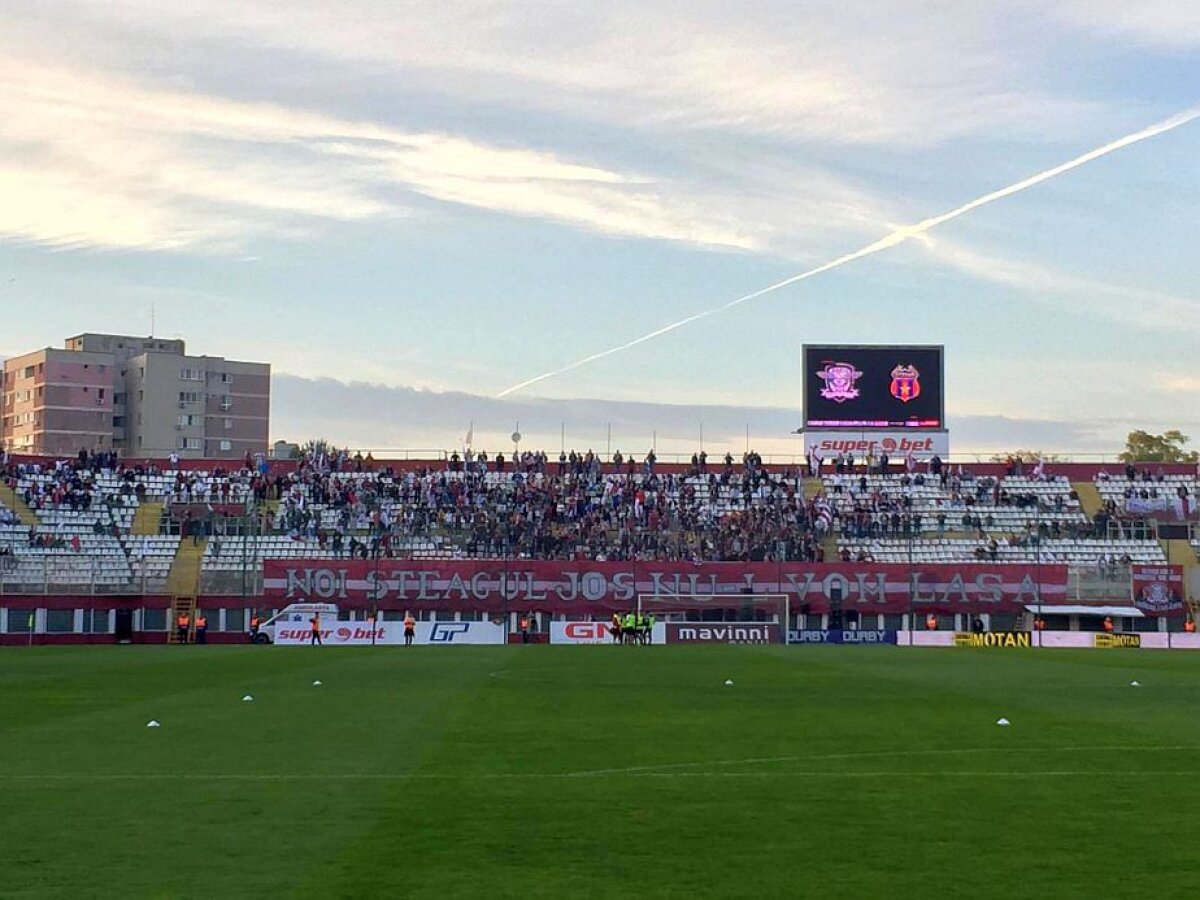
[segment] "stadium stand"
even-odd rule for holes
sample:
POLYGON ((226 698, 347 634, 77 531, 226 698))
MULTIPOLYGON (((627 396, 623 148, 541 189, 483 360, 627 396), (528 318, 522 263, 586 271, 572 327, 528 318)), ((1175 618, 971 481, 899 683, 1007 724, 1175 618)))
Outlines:
POLYGON ((238 583, 265 559, 482 558, 731 561, 812 561, 1062 563, 1115 578, 1132 562, 1163 562, 1164 550, 1152 533, 1128 527, 1142 500, 1194 498, 1198 486, 1193 476, 1134 473, 1133 477, 1099 475, 1084 485, 1093 514, 1085 512, 1078 488, 1062 475, 983 471, 947 466, 938 471, 846 472, 813 478, 805 470, 783 467, 768 471, 754 455, 709 466, 702 460, 666 471, 650 456, 639 464, 623 458, 604 464, 593 454, 571 454, 553 462, 543 453, 524 453, 518 461, 474 457, 396 468, 342 453, 272 468, 260 459, 233 470, 119 464, 108 456, 7 465, 0 500, 0 584, 9 591, 85 584, 95 591, 165 591, 175 596, 243 589, 238 583))

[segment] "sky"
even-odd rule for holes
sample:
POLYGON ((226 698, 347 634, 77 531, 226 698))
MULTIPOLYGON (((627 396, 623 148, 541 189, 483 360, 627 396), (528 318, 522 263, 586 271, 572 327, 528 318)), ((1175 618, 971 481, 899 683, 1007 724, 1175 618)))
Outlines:
POLYGON ((0 357, 55 344, 80 331, 150 332, 187 338, 189 351, 273 363, 273 438, 406 451, 459 447, 471 425, 476 448, 508 450, 518 428, 525 447, 678 451, 797 453, 803 343, 944 343, 951 449, 960 454, 1031 448, 1084 455, 1118 453, 1129 430, 1179 428, 1200 440, 1200 262, 1200 119, 1126 148, 890 248, 504 396, 502 390, 789 277, 1200 104, 1200 6, 1171 0, 1001 0, 997 2, 631 2, 329 2, 0 0, 0 357))

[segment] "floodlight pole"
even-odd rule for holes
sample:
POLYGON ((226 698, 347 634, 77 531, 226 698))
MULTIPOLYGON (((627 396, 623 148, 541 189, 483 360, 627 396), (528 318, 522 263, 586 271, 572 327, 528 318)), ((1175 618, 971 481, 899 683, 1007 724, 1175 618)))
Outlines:
MULTIPOLYGON (((1035 582, 1037 615, 1038 621, 1042 620, 1042 579, 1040 543, 1041 510, 1039 499, 1037 508, 1038 512, 1035 525, 1035 568, 1037 577, 1035 582)), ((1038 647, 1042 646, 1042 634, 1035 624, 1035 631, 1039 632, 1038 647)))
POLYGON ((907 569, 908 581, 907 587, 909 608, 908 619, 909 647, 914 644, 915 615, 914 580, 913 569, 913 532, 910 518, 910 523, 908 531, 907 550, 908 565, 907 569))

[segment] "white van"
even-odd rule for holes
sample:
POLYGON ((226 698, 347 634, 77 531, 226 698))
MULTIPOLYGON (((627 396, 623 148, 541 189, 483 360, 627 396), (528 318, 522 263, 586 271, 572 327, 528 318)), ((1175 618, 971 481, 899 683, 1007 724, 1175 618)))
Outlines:
POLYGON ((337 619, 339 609, 336 604, 326 603, 294 603, 277 612, 259 625, 257 631, 250 631, 251 642, 259 644, 269 644, 274 642, 276 628, 282 625, 299 625, 306 628, 310 619, 315 615, 322 619, 337 619))

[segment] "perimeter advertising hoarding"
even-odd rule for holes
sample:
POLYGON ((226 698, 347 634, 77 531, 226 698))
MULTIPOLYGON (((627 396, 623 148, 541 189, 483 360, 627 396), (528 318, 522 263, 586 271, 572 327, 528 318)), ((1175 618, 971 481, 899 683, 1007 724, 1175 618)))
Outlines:
POLYGON ((665 623, 666 644, 716 643, 721 644, 773 644, 782 642, 780 626, 775 624, 746 622, 710 623, 696 622, 698 623, 665 623))
POLYGON ((842 644, 865 645, 896 644, 898 632, 894 630, 870 629, 793 629, 788 632, 789 644, 842 644))
MULTIPOLYGON (((550 644, 603 645, 615 643, 608 622, 600 621, 586 622, 576 621, 572 622, 552 621, 550 625, 550 644)), ((666 625, 660 622, 654 625, 651 637, 651 644, 663 644, 666 639, 666 625)))
POLYGON ((264 597, 275 602, 330 602, 346 609, 481 611, 493 614, 530 609, 546 612, 589 615, 623 613, 636 605, 639 595, 687 596, 710 609, 739 610, 744 601, 756 595, 786 595, 793 612, 829 613, 831 598, 839 597, 842 610, 870 613, 938 612, 1022 613, 1026 604, 1067 601, 1067 568, 1061 565, 985 564, 763 563, 616 562, 480 560, 264 560, 264 597))
POLYGON ((944 427, 943 380, 943 346, 892 346, 804 345, 803 350, 804 378, 803 405, 805 430, 838 429, 906 428, 940 429, 944 427))
MULTIPOLYGON (((492 622, 475 621, 471 622, 417 622, 414 629, 414 643, 420 645, 499 645, 505 643, 505 628, 492 622)), ((373 629, 369 622, 338 621, 322 617, 321 628, 322 644, 340 646, 395 645, 404 643, 403 623, 390 621, 378 622, 373 629)), ((305 621, 282 623, 276 629, 274 643, 279 646, 303 646, 311 643, 311 626, 305 621)))

